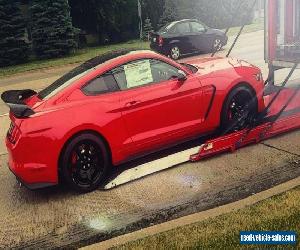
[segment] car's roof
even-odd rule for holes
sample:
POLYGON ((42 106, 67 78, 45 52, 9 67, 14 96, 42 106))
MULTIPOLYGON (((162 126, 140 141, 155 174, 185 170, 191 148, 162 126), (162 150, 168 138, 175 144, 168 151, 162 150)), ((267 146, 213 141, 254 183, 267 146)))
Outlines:
POLYGON ((122 49, 118 50, 112 51, 95 57, 85 62, 60 78, 52 84, 43 90, 39 93, 39 97, 42 99, 52 92, 60 86, 61 86, 68 81, 77 76, 82 74, 87 71, 114 59, 120 59, 129 55, 138 55, 142 57, 144 56, 146 57, 153 56, 157 55, 157 53, 150 50, 132 49, 122 49))
POLYGON ((177 24, 183 23, 186 22, 197 22, 202 23, 198 21, 200 20, 194 19, 181 19, 183 20, 179 20, 171 22, 162 27, 160 30, 162 29, 166 29, 164 28, 168 27, 167 30, 171 29, 173 27, 177 24))
POLYGON ((197 21, 198 23, 198 20, 196 19, 183 19, 178 22, 192 21, 197 21))
POLYGON ((200 22, 196 19, 184 19, 180 20, 174 21, 170 23, 169 24, 169 25, 173 24, 173 25, 183 22, 200 22))
POLYGON ((81 67, 85 67, 87 69, 92 68, 111 60, 114 59, 121 57, 124 57, 130 54, 130 55, 139 54, 139 55, 146 54, 156 54, 155 52, 150 50, 134 49, 120 49, 122 50, 117 50, 106 53, 95 57, 87 61, 83 64, 82 63, 81 67))
POLYGON ((157 53, 150 50, 134 49, 119 49, 121 50, 117 50, 111 51, 95 57, 85 62, 78 67, 71 71, 70 73, 73 71, 77 71, 81 70, 85 71, 92 68, 96 67, 111 60, 115 59, 129 55, 133 55, 137 54, 140 55, 153 54, 153 55, 157 54, 157 53))

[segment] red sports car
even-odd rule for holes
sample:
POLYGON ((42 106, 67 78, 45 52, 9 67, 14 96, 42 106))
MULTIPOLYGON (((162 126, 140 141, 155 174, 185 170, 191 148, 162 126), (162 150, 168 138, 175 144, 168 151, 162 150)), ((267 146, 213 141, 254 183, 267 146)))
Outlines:
POLYGON ((104 180, 109 168, 119 165, 145 155, 213 132, 219 129, 228 127, 233 119, 240 121, 233 129, 239 129, 244 126, 245 112, 251 102, 251 112, 258 112, 264 109, 263 94, 264 85, 260 70, 256 67, 244 61, 230 58, 214 58, 196 59, 180 64, 168 58, 151 51, 139 51, 121 50, 91 59, 67 74, 39 93, 30 90, 8 91, 2 94, 2 98, 10 108, 11 125, 7 135, 6 143, 9 154, 9 167, 21 182, 31 189, 40 188, 58 184, 59 176, 76 190, 87 192, 96 189, 104 180))

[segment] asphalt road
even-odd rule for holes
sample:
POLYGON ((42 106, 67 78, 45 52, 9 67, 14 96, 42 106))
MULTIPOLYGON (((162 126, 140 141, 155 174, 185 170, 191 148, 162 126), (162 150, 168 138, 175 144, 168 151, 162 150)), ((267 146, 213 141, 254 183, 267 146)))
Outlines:
MULTIPOLYGON (((300 130, 276 138, 259 145, 251 146, 231 154, 227 154, 197 163, 187 163, 143 178, 106 191, 100 190, 89 194, 79 195, 70 191, 63 187, 58 187, 34 192, 21 188, 17 185, 14 177, 6 167, 7 156, 3 141, 9 122, 7 116, 3 115, 0 119, 1 128, 0 137, 0 248, 38 248, 77 247, 103 240, 151 225, 235 201, 300 176, 300 130)), ((32 88, 37 90, 42 88, 54 80, 71 67, 58 70, 53 69, 31 74, 25 74, 4 79, 0 79, 0 92, 9 89, 32 88)), ((261 66, 266 74, 266 66, 263 60, 263 32, 256 32, 243 36, 233 54, 261 66)), ((1 106, 0 111, 4 114, 7 110, 1 106)))

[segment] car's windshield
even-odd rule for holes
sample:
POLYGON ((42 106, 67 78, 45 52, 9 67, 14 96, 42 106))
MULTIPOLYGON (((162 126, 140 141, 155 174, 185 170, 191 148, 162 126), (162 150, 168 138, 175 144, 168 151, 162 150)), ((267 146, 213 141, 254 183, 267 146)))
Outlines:
POLYGON ((198 68, 190 64, 185 63, 181 63, 181 65, 182 65, 188 69, 189 70, 193 72, 194 73, 196 73, 198 70, 198 68))

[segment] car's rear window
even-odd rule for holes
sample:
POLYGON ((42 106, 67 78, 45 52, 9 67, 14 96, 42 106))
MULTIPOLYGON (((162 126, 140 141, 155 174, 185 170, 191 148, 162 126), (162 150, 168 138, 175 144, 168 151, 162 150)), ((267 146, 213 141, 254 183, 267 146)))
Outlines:
POLYGON ((174 26, 174 22, 172 23, 170 23, 160 28, 158 32, 163 33, 163 32, 167 32, 174 26))
POLYGON ((177 32, 182 34, 187 33, 191 32, 190 31, 190 26, 188 22, 184 22, 182 23, 178 23, 176 26, 176 30, 177 32))

